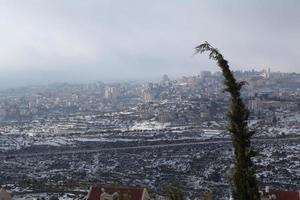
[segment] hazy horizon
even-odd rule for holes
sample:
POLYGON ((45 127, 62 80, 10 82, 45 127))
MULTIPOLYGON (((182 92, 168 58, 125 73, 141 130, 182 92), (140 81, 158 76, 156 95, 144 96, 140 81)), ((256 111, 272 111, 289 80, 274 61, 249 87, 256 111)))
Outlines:
POLYGON ((229 61, 233 70, 259 70, 269 67, 274 71, 291 72, 300 72, 299 48, 300 40, 300 2, 296 0, 283 1, 275 0, 258 1, 258 0, 243 2, 237 0, 225 1, 216 0, 210 1, 188 0, 183 2, 178 0, 154 1, 141 1, 133 0, 129 2, 120 1, 116 2, 105 0, 49 0, 7 1, 0 1, 0 89, 5 88, 59 82, 76 82, 142 80, 153 80, 158 79, 164 74, 175 77, 199 74, 200 71, 208 69, 214 71, 219 69, 204 55, 193 56, 195 46, 207 40, 220 50, 229 61))

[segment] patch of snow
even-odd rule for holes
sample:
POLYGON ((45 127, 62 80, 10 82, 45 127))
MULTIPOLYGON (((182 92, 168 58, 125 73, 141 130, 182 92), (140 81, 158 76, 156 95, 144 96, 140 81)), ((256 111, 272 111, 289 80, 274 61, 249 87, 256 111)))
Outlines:
POLYGON ((130 128, 128 129, 131 130, 158 130, 167 128, 170 124, 171 123, 162 123, 154 121, 145 121, 143 122, 137 123, 130 128))

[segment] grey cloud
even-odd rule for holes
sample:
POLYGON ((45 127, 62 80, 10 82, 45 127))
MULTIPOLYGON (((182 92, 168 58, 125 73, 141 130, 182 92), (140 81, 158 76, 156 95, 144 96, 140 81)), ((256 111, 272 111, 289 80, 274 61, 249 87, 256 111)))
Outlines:
POLYGON ((300 16, 298 12, 300 5, 297 0, 281 1, 277 0, 253 1, 189 0, 185 1, 177 0, 154 1, 134 0, 127 1, 101 0, 41 0, 9 0, 11 1, 0 1, 0 84, 5 85, 32 84, 59 81, 71 81, 79 82, 92 80, 151 79, 156 78, 165 73, 175 76, 197 74, 200 70, 209 68, 213 70, 218 70, 205 56, 192 56, 194 46, 205 40, 209 41, 223 52, 235 69, 260 69, 264 67, 270 67, 275 70, 300 72, 299 50, 300 16))

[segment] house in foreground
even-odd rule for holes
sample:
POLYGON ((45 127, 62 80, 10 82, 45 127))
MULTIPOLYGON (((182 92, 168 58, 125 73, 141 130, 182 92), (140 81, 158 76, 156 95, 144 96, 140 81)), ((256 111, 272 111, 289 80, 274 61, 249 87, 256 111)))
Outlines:
POLYGON ((295 192, 287 191, 282 191, 272 190, 267 186, 265 190, 266 191, 261 191, 262 198, 260 199, 263 200, 300 200, 300 191, 295 192))
POLYGON ((146 188, 142 188, 124 187, 103 186, 92 186, 89 191, 87 196, 87 200, 150 200, 150 197, 146 188))

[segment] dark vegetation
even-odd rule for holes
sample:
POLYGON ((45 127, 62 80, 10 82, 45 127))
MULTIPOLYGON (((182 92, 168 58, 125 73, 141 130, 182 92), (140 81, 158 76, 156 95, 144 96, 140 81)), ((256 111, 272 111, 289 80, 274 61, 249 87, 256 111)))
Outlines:
POLYGON ((231 109, 228 114, 229 120, 229 125, 228 130, 230 131, 233 145, 234 149, 234 168, 233 175, 231 178, 232 186, 232 190, 233 196, 235 200, 255 200, 260 199, 255 175, 255 171, 254 166, 251 159, 255 154, 251 147, 250 137, 255 133, 248 129, 248 122, 249 112, 246 107, 241 97, 240 91, 245 82, 237 82, 228 64, 228 61, 224 59, 223 55, 217 49, 213 47, 207 42, 206 42, 196 47, 196 53, 200 53, 209 52, 209 58, 217 61, 217 65, 221 68, 224 78, 224 83, 225 87, 224 91, 229 92, 231 96, 231 109))

